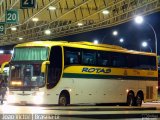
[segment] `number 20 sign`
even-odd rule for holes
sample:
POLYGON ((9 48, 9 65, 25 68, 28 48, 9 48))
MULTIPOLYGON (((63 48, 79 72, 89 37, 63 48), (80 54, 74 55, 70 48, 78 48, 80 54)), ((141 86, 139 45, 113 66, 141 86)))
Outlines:
POLYGON ((7 10, 6 13, 5 17, 6 21, 6 23, 14 24, 18 23, 19 19, 18 11, 16 10, 7 10))

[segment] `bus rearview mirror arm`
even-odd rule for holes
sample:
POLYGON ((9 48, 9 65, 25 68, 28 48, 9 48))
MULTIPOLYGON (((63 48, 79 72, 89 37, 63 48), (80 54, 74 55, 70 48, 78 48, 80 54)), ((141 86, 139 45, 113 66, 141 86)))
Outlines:
POLYGON ((1 72, 1 75, 4 71, 5 66, 9 64, 9 62, 4 62, 1 66, 0 74, 1 72))
POLYGON ((46 65, 50 64, 50 61, 44 61, 42 64, 41 68, 41 72, 44 73, 46 72, 46 65))

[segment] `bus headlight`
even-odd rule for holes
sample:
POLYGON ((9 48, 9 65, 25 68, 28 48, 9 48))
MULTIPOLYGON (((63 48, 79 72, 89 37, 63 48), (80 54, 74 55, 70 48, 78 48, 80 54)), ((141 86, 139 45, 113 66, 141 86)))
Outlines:
POLYGON ((22 85, 22 81, 11 81, 11 85, 14 86, 21 86, 22 85))

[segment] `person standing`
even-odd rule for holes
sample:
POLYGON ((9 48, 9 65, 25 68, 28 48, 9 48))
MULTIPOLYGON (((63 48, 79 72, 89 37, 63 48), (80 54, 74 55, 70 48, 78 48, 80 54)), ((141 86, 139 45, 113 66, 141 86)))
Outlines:
POLYGON ((0 80, 0 92, 1 100, 1 104, 3 104, 5 93, 6 95, 6 90, 7 90, 4 80, 0 80))

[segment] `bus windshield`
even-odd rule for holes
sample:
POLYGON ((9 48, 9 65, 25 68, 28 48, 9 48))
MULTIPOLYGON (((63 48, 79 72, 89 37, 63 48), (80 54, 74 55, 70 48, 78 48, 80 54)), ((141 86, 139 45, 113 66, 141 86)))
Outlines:
POLYGON ((45 82, 44 76, 41 72, 41 63, 35 63, 29 64, 23 63, 25 64, 11 64, 10 68, 11 72, 10 70, 10 75, 12 76, 10 80, 10 85, 9 83, 10 88, 14 88, 21 87, 19 88, 26 87, 24 88, 35 87, 40 87, 44 86, 45 82))
POLYGON ((13 61, 27 61, 34 60, 43 61, 48 59, 48 48, 46 47, 28 47, 30 48, 26 47, 28 48, 24 47, 26 48, 15 48, 14 50, 14 54, 12 60, 13 61))

